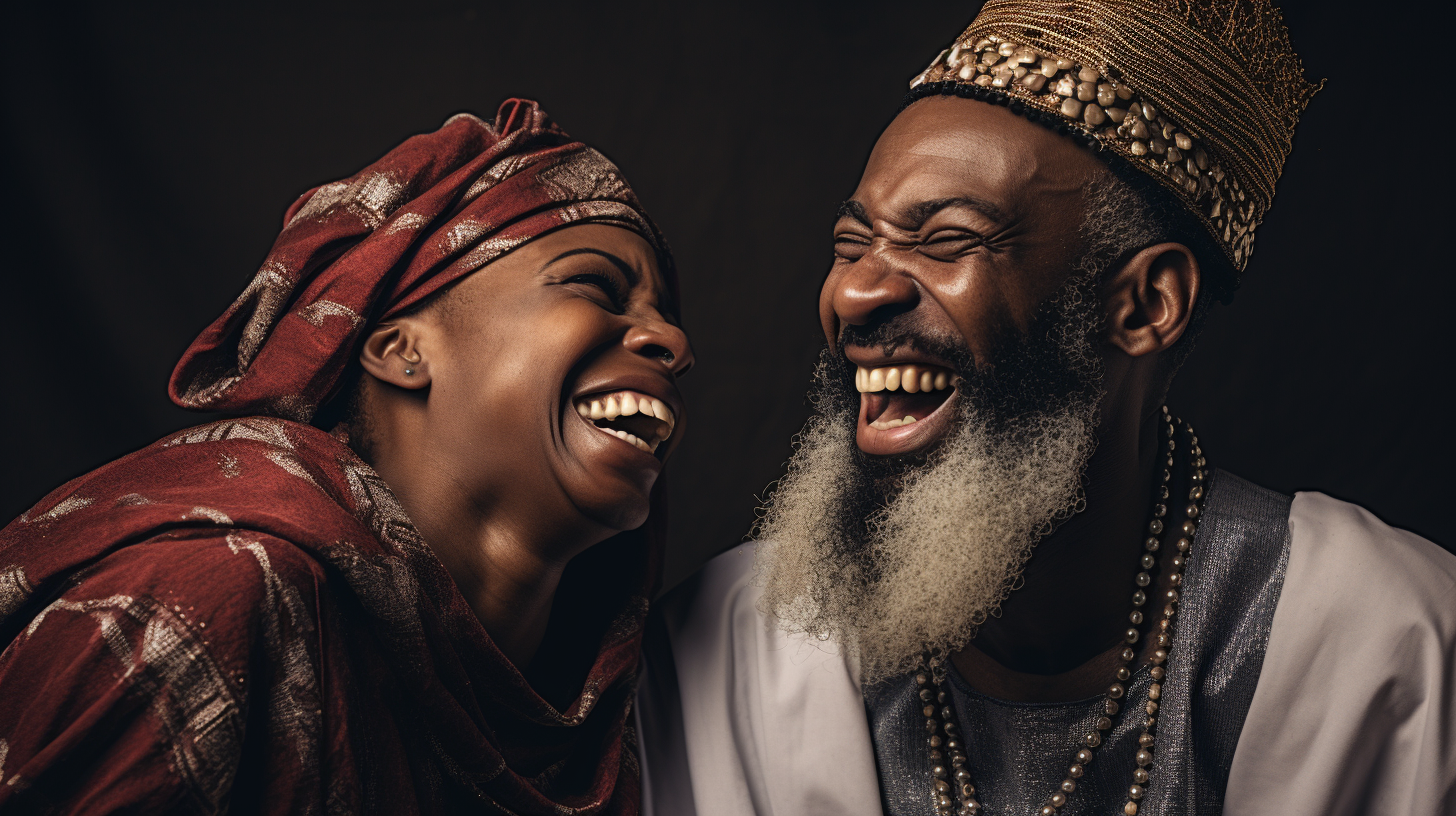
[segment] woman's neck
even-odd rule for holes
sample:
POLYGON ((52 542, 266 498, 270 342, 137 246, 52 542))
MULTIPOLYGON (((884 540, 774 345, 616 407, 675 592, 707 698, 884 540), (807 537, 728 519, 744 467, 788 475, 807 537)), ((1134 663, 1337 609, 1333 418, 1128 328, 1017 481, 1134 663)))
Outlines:
MULTIPOLYGON (((519 528, 508 517, 486 520, 465 529, 450 523, 456 507, 445 507, 436 512, 424 509, 416 522, 427 543, 441 561, 497 647, 523 673, 530 664, 545 636, 557 588, 568 559, 542 557, 549 549, 537 530, 519 528)), ((405 504, 414 519, 412 508, 405 504)))
POLYGON ((375 434, 366 447, 368 460, 399 499, 405 511, 501 652, 523 673, 531 663, 546 633, 556 592, 566 565, 578 554, 607 537, 611 531, 563 527, 561 520, 575 518, 577 514, 540 506, 542 491, 524 491, 526 495, 509 495, 506 490, 484 498, 472 492, 439 465, 443 458, 431 454, 429 435, 395 427, 403 433, 375 434))

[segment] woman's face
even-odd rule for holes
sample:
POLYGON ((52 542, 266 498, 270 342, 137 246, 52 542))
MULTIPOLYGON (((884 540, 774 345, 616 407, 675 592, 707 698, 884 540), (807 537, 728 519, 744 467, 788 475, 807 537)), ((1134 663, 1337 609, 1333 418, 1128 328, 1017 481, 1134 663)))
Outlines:
POLYGON ((684 406, 675 380, 693 364, 687 337, 679 327, 653 248, 637 233, 608 225, 588 224, 563 228, 532 241, 462 280, 429 311, 432 328, 421 337, 421 352, 429 357, 428 429, 444 476, 488 514, 493 506, 527 507, 541 513, 578 512, 593 524, 613 531, 637 528, 648 518, 650 491, 684 430, 684 406))

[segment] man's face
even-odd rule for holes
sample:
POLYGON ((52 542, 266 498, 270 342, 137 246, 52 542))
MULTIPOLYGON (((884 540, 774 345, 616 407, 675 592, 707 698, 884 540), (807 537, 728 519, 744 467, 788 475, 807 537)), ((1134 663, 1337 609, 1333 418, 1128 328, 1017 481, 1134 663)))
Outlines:
POLYGON ((860 183, 835 224, 835 260, 820 294, 820 318, 827 340, 863 371, 856 376, 861 398, 856 441, 861 450, 870 455, 906 454, 926 449, 951 431, 956 415, 958 367, 994 365, 1002 350, 1029 332, 1043 304, 1065 284, 1078 259, 1083 186, 1106 170, 1090 153, 1067 138, 995 105, 953 97, 933 97, 914 103, 896 118, 875 146, 860 183), (899 387, 877 391, 885 378, 899 387), (928 374, 931 391, 919 389, 928 374))
POLYGON ((1106 170, 1069 139, 988 104, 952 98, 923 99, 901 113, 878 142, 858 188, 836 225, 836 257, 822 292, 820 313, 828 344, 812 398, 816 409, 756 531, 765 601, 788 629, 830 634, 856 650, 865 680, 885 679, 913 666, 923 648, 958 650, 1006 597, 1038 540, 1081 506, 1082 479, 1095 442, 1105 372, 1097 338, 1102 318, 1095 291, 1097 262, 1082 257, 1083 190, 1106 170))

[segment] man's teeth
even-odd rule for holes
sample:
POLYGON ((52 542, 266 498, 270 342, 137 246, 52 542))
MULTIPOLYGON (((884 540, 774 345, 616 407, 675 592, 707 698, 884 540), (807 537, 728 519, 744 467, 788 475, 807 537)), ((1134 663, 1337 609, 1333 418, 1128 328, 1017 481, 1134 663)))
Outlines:
POLYGON ((857 367, 855 382, 858 392, 870 392, 903 390, 909 393, 927 392, 945 390, 951 387, 950 375, 946 371, 910 365, 869 369, 857 367))
POLYGON ((659 399, 636 392, 624 391, 609 395, 583 399, 576 401, 576 410, 583 418, 591 420, 615 420, 621 417, 639 414, 654 418, 661 423, 654 432, 654 439, 644 440, 624 430, 598 426, 599 430, 618 437, 649 453, 653 453, 659 445, 671 435, 675 425, 675 416, 669 407, 659 399))
POLYGON ((870 427, 880 430, 886 430, 910 424, 917 421, 915 417, 907 415, 902 419, 878 420, 870 423, 870 427))

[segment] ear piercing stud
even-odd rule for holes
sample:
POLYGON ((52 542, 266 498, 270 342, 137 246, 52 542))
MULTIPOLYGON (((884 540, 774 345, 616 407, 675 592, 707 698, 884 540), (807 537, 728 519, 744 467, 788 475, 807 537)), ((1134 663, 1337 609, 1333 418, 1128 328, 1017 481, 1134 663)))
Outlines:
POLYGON ((406 368, 403 373, 407 376, 413 376, 415 372, 412 368, 406 368))

